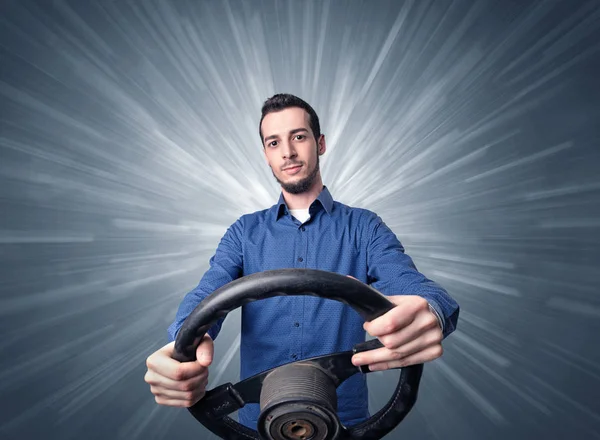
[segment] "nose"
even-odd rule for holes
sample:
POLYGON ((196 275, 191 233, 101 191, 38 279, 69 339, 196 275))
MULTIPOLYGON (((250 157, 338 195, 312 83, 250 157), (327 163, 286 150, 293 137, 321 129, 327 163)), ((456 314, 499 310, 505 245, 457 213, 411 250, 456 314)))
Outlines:
POLYGON ((282 141, 282 143, 280 149, 281 154, 283 159, 289 159, 294 158, 298 155, 294 148, 291 142, 286 141, 282 141))

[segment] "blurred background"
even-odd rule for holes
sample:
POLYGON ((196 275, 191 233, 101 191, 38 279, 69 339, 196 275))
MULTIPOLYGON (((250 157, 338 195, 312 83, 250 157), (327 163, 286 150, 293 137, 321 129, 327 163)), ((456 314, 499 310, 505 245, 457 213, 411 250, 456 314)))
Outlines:
MULTIPOLYGON (((458 330, 446 340, 444 357, 426 365, 417 406, 388 439, 600 439, 600 1, 240 1, 146 1, 4 0, 0 8, 0 439, 215 439, 185 410, 157 406, 144 380, 146 357, 167 342, 167 329, 184 294, 197 285, 222 234, 240 215, 273 205, 279 188, 263 160, 258 130, 262 102, 276 92, 296 93, 316 108, 329 146, 321 165, 325 183, 340 202, 376 211, 396 233, 422 272, 447 288, 462 306, 458 330)), ((216 343, 210 386, 239 379, 239 310, 230 314, 216 343)), ((369 375, 371 410, 377 411, 390 398, 397 371, 369 375)))

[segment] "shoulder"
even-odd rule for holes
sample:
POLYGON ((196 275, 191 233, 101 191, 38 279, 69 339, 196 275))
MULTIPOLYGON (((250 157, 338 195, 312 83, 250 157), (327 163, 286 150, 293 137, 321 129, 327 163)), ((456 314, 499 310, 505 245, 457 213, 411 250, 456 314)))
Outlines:
POLYGON ((274 207, 268 208, 249 213, 243 214, 237 221, 243 225, 250 225, 263 222, 270 216, 273 215, 274 207))
POLYGON ((243 214, 232 223, 229 224, 222 238, 222 240, 240 243, 246 241, 248 235, 252 235, 254 231, 260 230, 261 226, 265 224, 265 219, 268 215, 269 209, 243 214))
POLYGON ((275 217, 275 206, 272 207, 241 215, 234 224, 237 229, 242 233, 251 233, 252 231, 261 230, 275 217))
POLYGON ((373 211, 368 209, 350 206, 339 202, 334 202, 334 209, 338 217, 338 221, 345 223, 347 227, 354 231, 364 240, 370 241, 378 232, 383 224, 384 227, 385 225, 381 217, 373 211))
POLYGON ((352 220, 358 222, 364 226, 373 226, 378 223, 382 221, 378 214, 368 209, 350 206, 336 201, 334 204, 334 210, 337 211, 339 216, 347 217, 352 220))
POLYGON ((380 215, 369 209, 353 207, 339 203, 340 214, 348 219, 347 224, 359 236, 362 243, 369 248, 378 247, 397 247, 403 250, 402 244, 394 231, 388 226, 380 215))

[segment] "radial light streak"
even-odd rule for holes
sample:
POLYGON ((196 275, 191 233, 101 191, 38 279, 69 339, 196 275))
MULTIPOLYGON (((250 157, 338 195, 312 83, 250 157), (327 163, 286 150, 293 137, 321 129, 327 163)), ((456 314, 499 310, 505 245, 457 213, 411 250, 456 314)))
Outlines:
POLYGON ((478 409, 478 410, 495 424, 502 424, 507 422, 506 418, 501 413, 486 397, 475 389, 469 382, 469 381, 452 368, 442 361, 437 363, 437 370, 448 377, 467 399, 471 401, 478 409))
MULTIPOLYGON (((444 358, 427 365, 416 409, 389 438, 462 439, 598 438, 600 378, 598 270, 600 259, 600 123, 599 2, 411 1, 175 1, 87 2, 5 1, 0 8, 0 320, 1 438, 106 439, 210 437, 186 411, 157 406, 143 379, 145 357, 166 343, 166 329, 183 294, 196 286, 225 230, 242 214, 266 208, 277 201, 278 187, 262 156, 258 132, 260 105, 276 92, 296 93, 315 106, 328 147, 320 163, 325 183, 340 202, 375 210, 398 236, 420 270, 446 287, 462 306, 458 331, 446 341, 444 358)), ((229 315, 217 340, 210 384, 235 380, 239 373, 240 313, 229 315)), ((389 385, 398 371, 369 375, 371 410, 378 410, 390 396, 389 385)))

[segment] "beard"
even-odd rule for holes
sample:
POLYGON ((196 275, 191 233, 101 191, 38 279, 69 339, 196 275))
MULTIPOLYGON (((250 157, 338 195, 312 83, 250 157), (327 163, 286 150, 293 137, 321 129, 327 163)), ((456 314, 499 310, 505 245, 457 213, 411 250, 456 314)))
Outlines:
POLYGON ((313 170, 305 177, 296 182, 288 183, 282 182, 275 174, 272 169, 273 175, 277 181, 285 191, 291 194, 300 194, 308 191, 312 186, 316 178, 319 171, 319 157, 317 154, 317 161, 315 166, 313 170))

